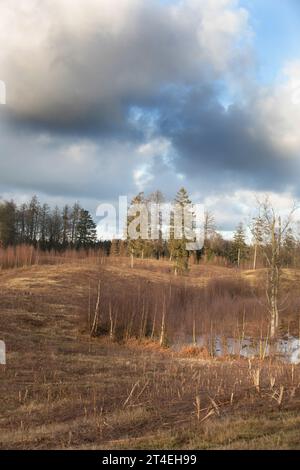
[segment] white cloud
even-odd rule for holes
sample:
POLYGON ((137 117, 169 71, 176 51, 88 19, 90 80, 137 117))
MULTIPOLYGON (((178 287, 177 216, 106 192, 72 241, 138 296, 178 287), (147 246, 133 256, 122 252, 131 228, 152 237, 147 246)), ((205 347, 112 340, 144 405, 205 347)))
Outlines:
POLYGON ((287 157, 292 156, 300 158, 300 135, 299 131, 300 113, 300 61, 295 61, 287 64, 283 69, 280 75, 281 79, 273 86, 261 91, 257 99, 256 108, 259 125, 264 127, 266 135, 274 145, 274 148, 281 150, 287 157))
MULTIPOLYGON (((247 227, 249 227, 253 218, 257 215, 258 211, 259 203, 261 203, 267 198, 279 214, 283 217, 287 217, 290 213, 295 204, 295 199, 292 193, 286 192, 279 194, 273 191, 261 191, 239 190, 235 191, 229 192, 225 194, 220 194, 213 196, 208 196, 204 201, 204 206, 214 214, 219 227, 232 228, 236 227, 241 222, 247 227)), ((300 215, 300 211, 298 210, 294 213, 296 221, 300 215)))
POLYGON ((182 2, 174 8, 174 12, 179 22, 186 25, 187 28, 193 28, 196 32, 196 36, 202 53, 208 63, 212 64, 215 69, 220 72, 228 72, 228 66, 233 63, 237 55, 237 50, 235 46, 237 45, 237 39, 251 40, 252 33, 249 24, 249 16, 247 10, 239 6, 239 2, 235 0, 211 0, 207 1, 199 0, 187 0, 182 2))

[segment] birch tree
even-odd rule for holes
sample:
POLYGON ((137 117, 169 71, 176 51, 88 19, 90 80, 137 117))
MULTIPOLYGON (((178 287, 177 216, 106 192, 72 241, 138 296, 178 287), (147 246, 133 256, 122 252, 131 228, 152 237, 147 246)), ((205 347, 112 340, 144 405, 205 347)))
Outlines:
POLYGON ((266 294, 267 302, 270 318, 270 339, 274 338, 278 329, 280 308, 279 303, 281 285, 282 263, 282 248, 286 233, 290 229, 292 221, 292 216, 296 209, 295 205, 284 221, 267 198, 262 204, 261 202, 259 209, 260 215, 258 219, 261 229, 261 238, 260 245, 267 265, 266 274, 266 294))
POLYGON ((263 239, 263 226, 264 224, 260 214, 253 220, 253 222, 250 228, 251 230, 253 241, 254 246, 253 263, 253 270, 256 270, 257 264, 257 259, 259 247, 262 243, 263 239))
POLYGON ((210 211, 206 210, 204 214, 204 224, 203 228, 204 236, 204 252, 206 258, 209 247, 209 240, 211 236, 215 234, 216 228, 215 219, 214 214, 210 211))

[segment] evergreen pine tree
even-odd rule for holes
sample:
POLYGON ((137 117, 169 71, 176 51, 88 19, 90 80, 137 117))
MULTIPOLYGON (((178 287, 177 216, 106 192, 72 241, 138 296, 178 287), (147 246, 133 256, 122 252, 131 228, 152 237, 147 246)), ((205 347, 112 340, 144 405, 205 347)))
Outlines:
POLYGON ((248 248, 246 242, 246 237, 243 225, 241 222, 238 226, 234 235, 232 246, 231 257, 231 261, 236 264, 239 268, 242 260, 247 259, 248 252, 248 248))
POLYGON ((16 223, 17 211, 15 203, 12 201, 8 202, 0 203, 0 240, 4 246, 15 244, 17 241, 17 230, 16 223))
POLYGON ((175 224, 174 213, 171 217, 170 238, 168 245, 170 256, 173 262, 174 266, 174 274, 183 273, 188 270, 188 253, 186 249, 186 245, 187 241, 185 234, 184 219, 184 208, 191 204, 188 194, 185 188, 181 188, 178 192, 175 198, 175 204, 180 208, 181 222, 181 227, 178 227, 181 233, 176 235, 175 230, 175 224), (180 234, 180 237, 176 236, 180 234))
POLYGON ((282 253, 282 264, 288 267, 292 266, 294 264, 295 254, 297 243, 293 231, 291 227, 289 227, 286 231, 283 242, 282 253))
POLYGON ((96 225, 92 218, 88 210, 81 209, 80 211, 78 224, 77 227, 77 236, 76 245, 78 248, 83 247, 87 248, 94 245, 97 240, 97 236, 96 225))

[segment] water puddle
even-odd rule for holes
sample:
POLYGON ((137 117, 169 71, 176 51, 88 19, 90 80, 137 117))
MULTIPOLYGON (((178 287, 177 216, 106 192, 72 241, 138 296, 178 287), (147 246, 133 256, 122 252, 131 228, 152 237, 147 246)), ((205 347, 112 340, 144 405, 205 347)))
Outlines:
POLYGON ((212 341, 209 336, 202 335, 196 338, 196 344, 194 344, 192 338, 179 339, 174 343, 173 348, 178 351, 185 346, 194 345, 198 347, 205 347, 212 352, 215 357, 220 357, 228 355, 239 356, 250 359, 257 358, 268 357, 270 354, 278 358, 287 363, 294 364, 300 364, 300 338, 288 337, 277 340, 272 346, 264 339, 245 338, 241 340, 232 338, 226 338, 219 336, 215 336, 212 341))

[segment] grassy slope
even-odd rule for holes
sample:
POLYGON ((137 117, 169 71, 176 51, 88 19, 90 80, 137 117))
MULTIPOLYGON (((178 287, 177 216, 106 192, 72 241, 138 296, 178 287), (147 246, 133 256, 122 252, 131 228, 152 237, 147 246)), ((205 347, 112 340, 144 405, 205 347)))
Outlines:
MULTIPOLYGON (((0 365, 0 447, 5 449, 30 448, 199 448, 207 449, 300 448, 299 383, 297 374, 296 390, 290 393, 288 384, 283 405, 279 407, 266 390, 259 393, 249 384, 248 363, 216 362, 184 359, 161 351, 136 345, 127 346, 112 344, 104 339, 90 341, 87 335, 81 331, 79 318, 87 308, 88 282, 97 279, 97 268, 91 266, 63 265, 58 267, 52 266, 35 267, 0 273, 0 337, 6 341, 8 352, 6 369, 0 365), (231 406, 227 381, 232 384, 235 376, 241 382, 241 388, 237 388, 231 406), (200 424, 196 417, 195 397, 201 392, 200 424), (210 397, 214 397, 217 408, 211 402, 210 397)), ((137 268, 129 275, 126 269, 104 267, 108 275, 122 276, 147 275, 157 281, 160 275, 155 272, 148 274, 137 268)))

